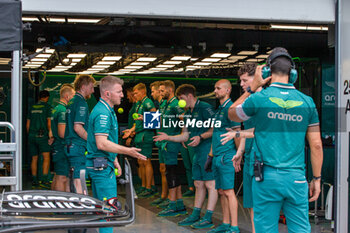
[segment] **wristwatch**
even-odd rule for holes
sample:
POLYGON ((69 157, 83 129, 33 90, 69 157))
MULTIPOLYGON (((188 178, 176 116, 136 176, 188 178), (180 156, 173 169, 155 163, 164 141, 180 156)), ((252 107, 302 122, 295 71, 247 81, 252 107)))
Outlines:
POLYGON ((203 135, 199 135, 201 141, 205 139, 201 136, 203 135))
POLYGON ((314 176, 313 175, 313 180, 317 180, 321 179, 321 176, 316 177, 314 176))
POLYGON ((256 92, 252 91, 250 86, 248 86, 246 90, 248 93, 253 94, 256 92))
POLYGON ((239 138, 240 136, 240 131, 236 131, 235 138, 239 138))

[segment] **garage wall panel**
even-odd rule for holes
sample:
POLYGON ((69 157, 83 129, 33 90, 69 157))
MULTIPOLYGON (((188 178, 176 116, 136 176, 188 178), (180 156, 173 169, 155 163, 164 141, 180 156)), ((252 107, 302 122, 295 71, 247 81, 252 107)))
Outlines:
POLYGON ((80 14, 125 16, 182 18, 210 20, 251 21, 280 22, 326 23, 333 23, 335 20, 335 5, 334 0, 296 0, 292 1, 286 0, 224 0, 220 1, 206 0, 178 0, 174 1, 166 0, 101 0, 97 1, 89 0, 59 0, 22 0, 24 13, 37 13, 80 14))

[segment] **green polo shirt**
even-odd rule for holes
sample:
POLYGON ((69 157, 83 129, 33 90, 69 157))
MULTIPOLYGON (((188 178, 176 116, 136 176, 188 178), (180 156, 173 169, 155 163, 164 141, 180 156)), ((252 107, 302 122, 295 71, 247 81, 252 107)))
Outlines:
POLYGON ((237 114, 243 120, 247 120, 253 116, 257 121, 255 127, 255 139, 253 149, 256 153, 258 158, 263 158, 264 164, 277 168, 294 168, 305 169, 304 153, 306 132, 308 128, 319 124, 318 114, 314 102, 311 97, 305 95, 299 91, 291 84, 275 83, 272 84, 266 89, 254 94, 247 98, 243 104, 237 107, 237 114))
POLYGON ((85 99, 80 93, 76 93, 75 95, 70 101, 67 105, 66 118, 65 143, 68 144, 74 143, 74 144, 86 146, 86 141, 77 134, 74 130, 74 124, 79 124, 83 125, 84 129, 87 131, 88 126, 89 114, 89 109, 87 103, 85 99))
MULTIPOLYGON (((117 117, 113 108, 106 103, 101 97, 99 101, 93 109, 89 118, 88 136, 87 143, 87 152, 88 150, 87 158, 90 159, 97 157, 106 157, 112 164, 115 159, 117 155, 116 153, 107 152, 98 149, 96 145, 96 140, 95 136, 101 135, 106 136, 108 140, 117 144, 118 144, 118 126, 117 117)), ((87 164, 88 167, 92 164, 87 164)))
MULTIPOLYGON (((144 114, 144 112, 148 112, 155 108, 153 101, 146 96, 141 100, 141 101, 139 105, 138 105, 136 109, 136 113, 137 113, 143 116, 144 114)), ((135 130, 136 133, 139 133, 144 130, 143 121, 141 120, 136 120, 135 123, 136 123, 135 130)), ((153 133, 153 130, 147 130, 149 131, 153 133)))
MULTIPOLYGON (((167 101, 162 99, 159 104, 159 111, 162 115, 163 114, 165 106, 166 106, 167 102, 167 101)), ((159 129, 157 129, 157 132, 161 132, 162 131, 162 127, 159 129)), ((161 123, 162 125, 162 120, 161 123)))
MULTIPOLYGON (((246 138, 245 145, 245 161, 252 164, 253 162, 253 160, 251 160, 250 153, 251 153, 254 140, 254 138, 246 138)), ((244 130, 247 130, 255 127, 255 122, 253 117, 248 120, 244 122, 244 130)))
POLYGON ((229 97, 223 104, 219 106, 215 114, 215 119, 219 121, 221 121, 221 126, 220 128, 216 127, 214 127, 212 138, 212 151, 214 156, 219 156, 225 154, 236 154, 236 149, 235 145, 234 140, 232 140, 228 141, 225 145, 222 145, 221 140, 222 139, 221 135, 227 133, 226 127, 227 128, 232 128, 232 129, 240 127, 240 123, 235 122, 230 120, 228 117, 228 110, 233 103, 229 97))
POLYGON ((48 137, 48 132, 47 121, 48 117, 50 120, 51 116, 51 109, 50 105, 45 102, 39 101, 39 102, 31 106, 30 110, 28 114, 28 119, 30 120, 29 135, 29 136, 34 137, 39 135, 48 137))
POLYGON ((135 113, 137 107, 137 103, 133 103, 133 104, 130 110, 129 109, 128 118, 128 129, 132 128, 134 123, 135 123, 135 120, 134 120, 132 115, 135 113))
POLYGON ((167 101, 163 99, 162 99, 159 104, 159 112, 162 113, 163 112, 165 107, 167 103, 167 101))
MULTIPOLYGON (((209 104, 203 101, 201 101, 197 99, 197 100, 194 107, 191 113, 191 110, 187 110, 185 114, 190 116, 191 117, 185 119, 191 121, 195 120, 196 121, 200 121, 204 122, 208 120, 213 119, 215 114, 213 107, 209 104)), ((189 134, 189 138, 191 138, 195 136, 198 136, 208 131, 209 129, 210 128, 200 127, 188 127, 189 134)), ((201 141, 199 145, 198 144, 198 149, 200 149, 200 147, 205 147, 205 145, 207 145, 211 143, 211 139, 208 138, 201 141)))
POLYGON ((56 107, 52 110, 51 124, 51 128, 53 135, 55 139, 54 143, 57 145, 61 145, 64 144, 64 139, 58 136, 58 125, 61 124, 66 124, 66 104, 60 101, 56 107))
POLYGON ((178 104, 178 99, 174 96, 173 98, 166 102, 162 114, 162 130, 160 130, 170 136, 177 135, 181 133, 181 129, 178 125, 178 123, 175 127, 172 123, 173 122, 179 121, 179 116, 184 113, 184 109, 179 107, 178 104))

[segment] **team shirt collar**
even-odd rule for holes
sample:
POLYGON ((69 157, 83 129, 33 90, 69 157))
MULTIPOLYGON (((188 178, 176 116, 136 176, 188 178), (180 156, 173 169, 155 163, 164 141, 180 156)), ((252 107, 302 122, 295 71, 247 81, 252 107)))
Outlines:
POLYGON ((169 104, 175 99, 177 98, 175 96, 169 100, 168 103, 169 104))
POLYGON ((270 87, 275 87, 289 89, 295 89, 294 85, 290 83, 286 84, 286 83, 275 82, 271 84, 270 87))
POLYGON ((200 100, 198 98, 192 111, 192 112, 199 106, 200 100))
POLYGON ((114 111, 106 101, 101 98, 100 99, 99 101, 113 114, 114 113, 116 113, 114 111))
POLYGON ((199 105, 200 100, 198 98, 197 100, 194 107, 193 106, 192 112, 190 108, 185 112, 191 115, 195 112, 196 109, 199 105))
POLYGON ((147 96, 146 96, 142 99, 142 103, 146 100, 147 96))
POLYGON ((137 112, 138 112, 141 106, 144 102, 146 100, 147 96, 146 96, 140 101, 137 102, 139 103, 136 111, 137 112))
POLYGON ((66 107, 67 105, 67 104, 61 101, 59 101, 59 105, 60 104, 66 107))
POLYGON ((164 109, 164 113, 168 108, 168 107, 172 101, 173 101, 177 98, 174 96, 173 98, 168 101, 167 102, 164 109))
POLYGON ((81 94, 77 92, 76 95, 80 97, 85 100, 85 99, 81 94))
POLYGON ((223 108, 232 100, 229 98, 221 105, 219 106, 222 108, 223 108))

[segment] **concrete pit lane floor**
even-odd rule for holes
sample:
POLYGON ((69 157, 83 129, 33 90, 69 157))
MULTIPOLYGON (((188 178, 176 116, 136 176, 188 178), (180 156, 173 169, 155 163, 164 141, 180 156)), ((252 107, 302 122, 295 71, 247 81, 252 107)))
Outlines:
MULTIPOLYGON (((177 225, 178 222, 188 216, 188 215, 176 217, 157 217, 157 213, 162 209, 149 205, 156 197, 152 198, 144 199, 135 199, 136 219, 133 224, 127 226, 114 228, 114 232, 119 233, 189 233, 191 232, 202 233, 206 232, 211 229, 203 229, 199 230, 188 227, 182 227, 177 225)), ((246 233, 251 232, 250 220, 248 210, 242 208, 242 196, 238 196, 239 204, 239 214, 238 212, 239 227, 242 233, 246 233)), ((330 221, 327 221, 321 218, 317 225, 314 224, 314 218, 310 217, 311 224, 313 233, 320 233, 322 232, 327 233, 332 232, 330 228, 330 221)), ((222 216, 220 203, 218 202, 213 217, 214 224, 217 225, 221 223, 222 216)), ((192 212, 193 206, 193 201, 194 197, 189 198, 184 198, 184 202, 188 210, 189 214, 192 212)), ((286 225, 279 222, 279 233, 288 233, 286 225)), ((42 232, 57 233, 63 233, 68 231, 66 230, 53 230, 47 231, 35 231, 38 233, 42 232)), ((123 202, 124 196, 122 187, 118 188, 120 195, 121 202, 123 202)), ((98 229, 88 229, 87 233, 93 233, 98 232, 98 229)), ((203 217, 205 210, 202 209, 201 217, 202 215, 203 217)), ((206 206, 205 202, 204 206, 206 206)))

